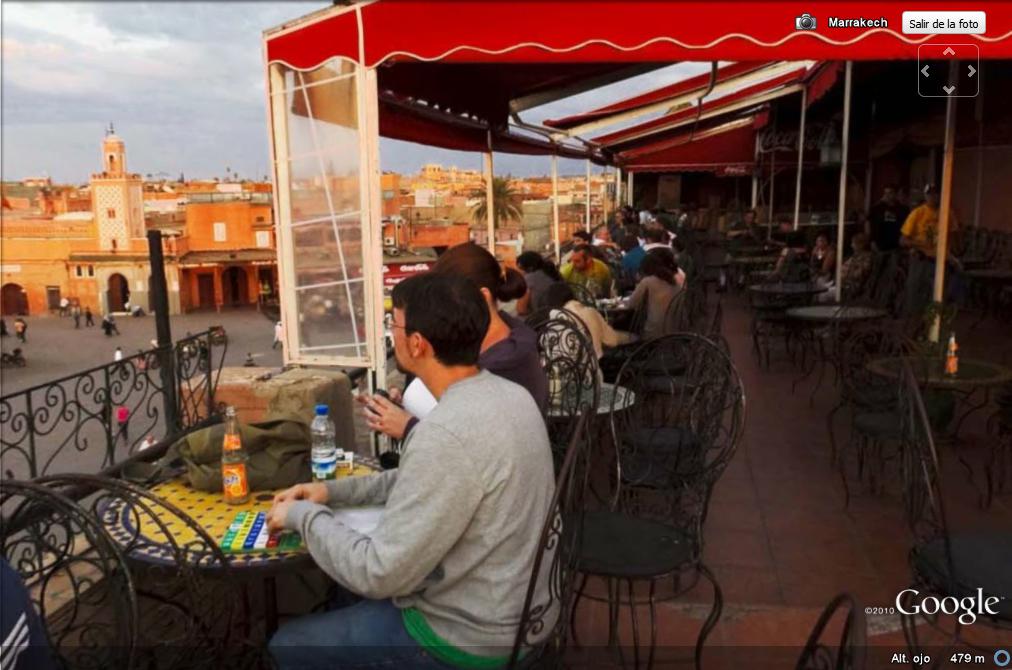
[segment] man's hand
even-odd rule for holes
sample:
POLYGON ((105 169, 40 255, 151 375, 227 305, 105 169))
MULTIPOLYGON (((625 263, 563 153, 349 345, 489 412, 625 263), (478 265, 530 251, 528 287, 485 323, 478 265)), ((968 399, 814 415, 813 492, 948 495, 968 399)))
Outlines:
POLYGON ((305 500, 313 503, 322 504, 326 504, 329 497, 329 493, 325 484, 321 482, 298 484, 279 493, 274 497, 273 502, 275 506, 284 503, 290 503, 297 500, 305 500))
POLYGON ((285 528, 284 524, 289 509, 293 501, 276 502, 267 513, 266 517, 268 532, 272 533, 284 530, 285 528))
POLYGON ((364 415, 368 425, 372 430, 383 433, 395 439, 402 439, 411 416, 410 414, 389 400, 379 395, 374 395, 364 400, 365 408, 364 415))

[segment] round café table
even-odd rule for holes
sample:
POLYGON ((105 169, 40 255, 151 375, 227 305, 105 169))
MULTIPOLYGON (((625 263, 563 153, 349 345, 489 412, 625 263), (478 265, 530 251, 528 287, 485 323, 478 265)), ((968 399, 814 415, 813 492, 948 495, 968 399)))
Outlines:
POLYGON ((817 285, 810 282, 768 282, 748 286, 748 292, 771 298, 808 298, 828 291, 827 287, 817 285))
POLYGON ((963 422, 973 413, 987 406, 990 401, 990 389, 1012 382, 1012 369, 1000 364, 981 359, 959 356, 956 375, 947 375, 944 370, 944 357, 933 357, 906 356, 874 359, 865 366, 872 373, 888 379, 900 379, 905 362, 909 362, 919 385, 923 387, 953 392, 962 396, 960 401, 968 407, 957 420, 954 427, 946 436, 955 446, 958 460, 966 472, 969 483, 981 493, 981 504, 986 506, 990 499, 990 492, 982 491, 976 483, 972 466, 963 456, 958 435, 963 422), (982 397, 979 403, 970 401, 979 391, 982 397))
MULTIPOLYGON (((191 527, 181 527, 168 508, 158 507, 139 515, 125 499, 116 499, 101 511, 103 523, 113 539, 129 550, 129 558, 153 565, 171 566, 174 554, 168 543, 184 546, 199 539, 191 527), (164 527, 172 528, 172 539, 165 536, 164 527), (134 526, 140 518, 140 529, 134 526)), ((252 492, 248 503, 232 505, 225 502, 221 493, 195 490, 182 475, 153 485, 148 489, 151 493, 185 513, 213 539, 220 541, 239 512, 267 512, 271 507, 274 495, 283 489, 252 492)), ((277 628, 277 600, 275 575, 282 571, 298 570, 310 565, 313 560, 302 544, 298 549, 288 551, 266 550, 224 554, 238 579, 263 579, 265 602, 265 622, 270 632, 277 628)), ((355 454, 353 470, 338 471, 337 478, 368 475, 381 470, 380 465, 371 458, 355 454)))
MULTIPOLYGON (((613 408, 618 411, 631 407, 635 402, 635 393, 631 390, 624 387, 609 383, 601 383, 597 405, 594 413, 599 416, 609 414, 613 408)), ((550 405, 547 413, 548 417, 554 419, 571 417, 565 408, 550 405)), ((590 398, 585 398, 589 402, 590 398)))
POLYGON ((816 364, 819 368, 819 376, 810 396, 810 405, 814 403, 815 392, 820 388, 825 374, 826 363, 830 363, 838 374, 840 369, 839 358, 841 341, 848 327, 857 323, 886 318, 889 313, 885 310, 868 306, 826 304, 828 305, 811 305, 788 308, 784 313, 787 319, 806 324, 812 327, 807 330, 813 333, 816 326, 825 325, 831 326, 830 350, 828 354, 823 346, 822 339, 818 340, 820 350, 820 354, 810 369, 792 383, 792 391, 815 371, 816 364))

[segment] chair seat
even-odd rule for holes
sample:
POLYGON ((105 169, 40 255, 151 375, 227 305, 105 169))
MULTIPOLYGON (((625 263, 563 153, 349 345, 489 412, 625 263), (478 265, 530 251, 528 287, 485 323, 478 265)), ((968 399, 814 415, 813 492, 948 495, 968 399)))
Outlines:
POLYGON ((881 408, 885 406, 895 406, 897 399, 897 392, 895 387, 871 386, 864 386, 849 390, 845 389, 844 395, 855 404, 862 408, 881 408))
POLYGON ((1012 533, 973 532, 949 535, 953 566, 956 576, 953 588, 956 592, 950 594, 945 585, 951 582, 942 538, 913 549, 912 562, 914 570, 941 595, 959 598, 976 596, 978 587, 983 590, 984 597, 996 597, 1000 599, 994 608, 998 612, 997 619, 1012 623, 1012 533))
POLYGON ((897 412, 864 412, 855 415, 853 423, 855 429, 862 434, 879 439, 898 439, 901 435, 901 418, 897 412))
POLYGON ((703 462, 703 454, 699 447, 699 441, 691 431, 675 427, 661 427, 659 428, 643 428, 630 431, 621 436, 623 451, 620 457, 623 481, 630 485, 654 488, 670 486, 678 474, 690 474, 701 470, 703 462))
POLYGON ((615 577, 640 578, 656 577, 670 574, 693 559, 693 544, 685 532, 672 526, 658 522, 639 518, 618 512, 603 511, 585 513, 578 563, 578 570, 587 574, 615 577))

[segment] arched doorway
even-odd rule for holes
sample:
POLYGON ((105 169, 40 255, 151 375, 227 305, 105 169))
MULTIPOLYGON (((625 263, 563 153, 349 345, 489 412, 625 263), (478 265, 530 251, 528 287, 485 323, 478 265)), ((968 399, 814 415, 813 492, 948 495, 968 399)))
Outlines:
POLYGON ((130 293, 128 283, 125 277, 118 273, 113 273, 108 280, 108 288, 107 295, 109 312, 120 312, 125 311, 125 306, 129 301, 130 293))
POLYGON ((0 313, 5 316, 25 316, 29 314, 28 305, 27 294, 21 285, 14 283, 3 284, 0 290, 0 313))
POLYGON ((246 271, 240 267, 233 266, 226 269, 222 275, 222 294, 224 306, 236 306, 248 304, 248 281, 246 271))

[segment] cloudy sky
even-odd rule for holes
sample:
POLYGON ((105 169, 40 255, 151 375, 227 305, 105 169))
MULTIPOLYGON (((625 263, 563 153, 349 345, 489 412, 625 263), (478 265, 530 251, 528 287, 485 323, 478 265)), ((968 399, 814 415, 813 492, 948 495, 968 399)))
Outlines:
MULTIPOLYGON (((269 173, 261 47, 261 31, 326 6, 330 2, 181 3, 167 2, 45 3, 5 1, 0 5, 3 59, 2 96, 2 154, 3 180, 46 174, 61 182, 83 182, 100 166, 100 141, 110 120, 127 143, 129 168, 138 173, 176 177, 182 172, 189 178, 224 176, 227 166, 243 177, 262 177, 269 173)), ((535 121, 585 110, 706 70, 705 64, 675 66, 527 112, 527 119, 535 121)), ((382 169, 408 173, 428 161, 479 169, 480 156, 385 140, 381 146, 382 169)), ((496 155, 496 172, 522 175, 548 173, 548 159, 496 155)), ((582 173, 582 162, 560 161, 561 173, 582 173)))

